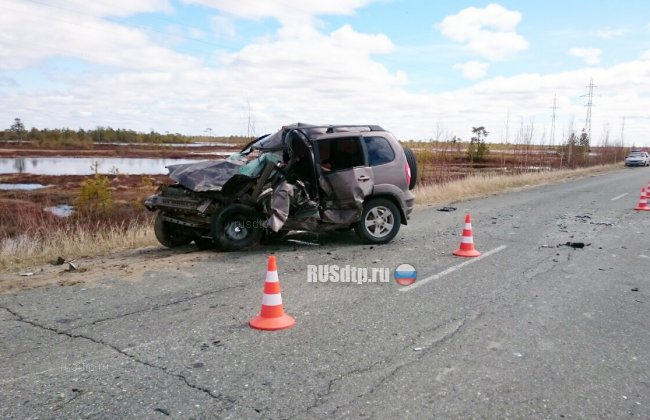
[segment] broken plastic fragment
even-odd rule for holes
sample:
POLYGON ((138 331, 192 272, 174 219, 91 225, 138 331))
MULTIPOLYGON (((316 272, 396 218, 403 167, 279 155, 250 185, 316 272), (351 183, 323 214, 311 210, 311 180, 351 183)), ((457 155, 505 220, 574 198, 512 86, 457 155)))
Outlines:
POLYGON ((592 245, 590 244, 586 244, 582 242, 567 242, 563 245, 571 247, 575 249, 581 249, 587 246, 592 245))

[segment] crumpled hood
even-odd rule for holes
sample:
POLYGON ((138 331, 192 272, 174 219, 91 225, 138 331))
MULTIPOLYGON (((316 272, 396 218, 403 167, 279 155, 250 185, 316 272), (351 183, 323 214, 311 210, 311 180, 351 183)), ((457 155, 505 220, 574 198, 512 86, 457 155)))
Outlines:
POLYGON ((233 176, 238 173, 239 169, 243 164, 243 162, 232 160, 221 159, 220 160, 201 161, 196 163, 190 163, 171 165, 167 166, 170 178, 187 188, 193 191, 199 192, 208 191, 218 191, 233 176))

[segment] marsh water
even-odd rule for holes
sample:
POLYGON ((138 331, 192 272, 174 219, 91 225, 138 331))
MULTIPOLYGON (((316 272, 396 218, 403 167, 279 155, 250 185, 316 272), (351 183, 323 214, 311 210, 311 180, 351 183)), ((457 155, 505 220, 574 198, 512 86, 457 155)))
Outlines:
POLYGON ((98 172, 104 174, 117 174, 132 175, 145 174, 152 175, 168 173, 166 166, 174 164, 201 161, 206 159, 199 158, 195 159, 138 158, 80 157, 76 158, 62 157, 16 157, 14 158, 0 158, 0 174, 10 174, 19 173, 41 175, 90 175, 94 173, 94 167, 96 163, 98 172))

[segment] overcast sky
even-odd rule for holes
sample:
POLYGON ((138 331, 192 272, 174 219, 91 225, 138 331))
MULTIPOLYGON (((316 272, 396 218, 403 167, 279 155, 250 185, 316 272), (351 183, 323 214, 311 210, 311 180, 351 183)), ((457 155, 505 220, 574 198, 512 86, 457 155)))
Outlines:
POLYGON ((209 127, 213 135, 247 134, 249 116, 256 136, 294 122, 379 124, 394 132, 399 139, 470 138, 472 126, 485 126, 490 133, 488 141, 517 141, 521 131, 533 129, 536 142, 551 143, 554 96, 556 101, 555 145, 572 128, 578 132, 585 127, 588 84, 593 77, 592 143, 600 143, 608 132, 610 143, 620 142, 622 133, 626 145, 650 145, 650 1, 503 1, 496 3, 470 1, 369 0, 2 0, 0 16, 0 127, 8 128, 17 116, 30 128, 93 128, 97 126, 203 135, 209 127))

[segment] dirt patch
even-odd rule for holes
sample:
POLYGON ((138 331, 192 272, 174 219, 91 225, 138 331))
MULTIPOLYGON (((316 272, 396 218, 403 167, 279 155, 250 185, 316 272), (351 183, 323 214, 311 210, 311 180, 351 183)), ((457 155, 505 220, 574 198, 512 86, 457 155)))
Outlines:
POLYGON ((73 263, 77 268, 71 272, 68 263, 57 265, 49 263, 10 273, 0 273, 0 294, 14 293, 38 287, 49 286, 58 286, 63 287, 81 284, 92 284, 107 278, 115 278, 125 281, 138 281, 142 279, 144 273, 152 270, 159 271, 175 270, 180 267, 190 267, 196 263, 214 257, 215 251, 199 251, 191 246, 171 250, 159 247, 149 247, 95 257, 76 258, 73 263))
MULTIPOLYGON (((89 176, 75 175, 64 175, 60 176, 25 174, 2 174, 0 178, 0 183, 8 183, 12 184, 19 183, 30 184, 34 183, 46 186, 46 188, 31 190, 0 190, 0 202, 21 201, 35 203, 42 207, 47 206, 63 204, 73 205, 78 196, 82 184, 89 176)), ((147 196, 153 193, 158 185, 172 182, 167 175, 106 175, 110 181, 110 188, 114 199, 116 203, 124 202, 129 203, 141 202, 147 196)))

